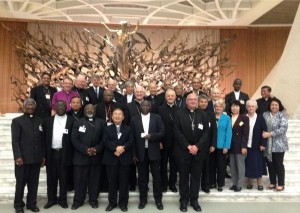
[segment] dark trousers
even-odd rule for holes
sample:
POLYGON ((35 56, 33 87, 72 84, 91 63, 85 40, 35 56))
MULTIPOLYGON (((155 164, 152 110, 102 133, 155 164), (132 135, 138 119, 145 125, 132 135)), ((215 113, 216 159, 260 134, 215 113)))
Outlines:
POLYGON ((285 168, 283 163, 284 157, 285 152, 275 153, 273 151, 272 156, 272 162, 267 161, 267 163, 269 174, 270 183, 274 185, 277 185, 277 181, 279 186, 284 186, 285 184, 285 168))
POLYGON ((131 165, 125 165, 127 166, 122 165, 119 161, 118 165, 114 166, 106 166, 106 170, 108 179, 108 190, 109 194, 108 196, 109 204, 113 205, 113 206, 117 205, 117 192, 119 188, 119 206, 123 206, 127 207, 129 196, 129 190, 128 186, 129 182, 130 172, 131 165))
POLYGON ((131 188, 135 188, 137 184, 137 174, 136 174, 137 172, 136 167, 138 167, 134 164, 133 164, 129 167, 131 167, 130 170, 130 179, 129 184, 131 188))
POLYGON ((15 164, 15 171, 16 185, 15 189, 14 208, 17 209, 22 209, 25 205, 24 201, 23 200, 24 193, 24 189, 26 185, 28 190, 27 197, 26 206, 29 207, 35 206, 37 201, 37 195, 39 179, 40 171, 40 164, 25 164, 22 166, 16 166, 15 164))
POLYGON ((209 187, 209 153, 206 153, 203 159, 203 163, 201 178, 201 188, 204 189, 208 189, 209 187))
POLYGON ((74 190, 74 186, 73 179, 74 181, 73 175, 74 173, 73 168, 74 170, 73 165, 71 166, 67 166, 65 167, 66 179, 66 183, 67 191, 72 191, 74 190))
POLYGON ((205 156, 201 155, 194 156, 189 154, 187 157, 176 157, 176 162, 178 167, 179 175, 180 179, 179 180, 180 203, 188 203, 188 201, 193 202, 197 201, 199 196, 200 182, 200 178, 201 176, 203 159, 201 159, 205 156))
POLYGON ((148 151, 149 150, 145 149, 145 156, 144 161, 138 161, 138 181, 140 197, 140 202, 147 202, 148 192, 149 172, 149 166, 151 167, 150 168, 153 180, 153 194, 155 201, 160 202, 161 202, 162 198, 161 180, 160 173, 160 160, 155 160, 153 161, 148 159, 148 151))
POLYGON ((67 190, 66 179, 67 175, 68 167, 63 165, 62 158, 62 151, 57 151, 53 149, 52 149, 51 153, 51 157, 48 162, 46 167, 47 177, 47 191, 48 201, 55 202, 57 202, 57 191, 58 181, 59 183, 59 196, 58 201, 59 203, 66 202, 67 202, 67 190))
POLYGON ((101 167, 101 173, 99 181, 99 192, 108 192, 108 178, 106 170, 106 165, 102 164, 101 167))
POLYGON ((227 154, 223 154, 223 149, 214 149, 216 150, 212 153, 210 153, 209 172, 209 185, 215 185, 217 182, 217 184, 219 187, 223 187, 225 184, 225 175, 227 163, 227 154))
POLYGON ((165 149, 165 148, 161 150, 161 157, 162 155, 161 164, 161 171, 162 187, 163 189, 167 189, 168 185, 170 187, 175 185, 177 181, 177 169, 176 162, 171 149, 165 149), (169 173, 168 172, 168 162, 169 164, 169 173), (169 177, 168 178, 168 173, 169 175, 169 177))
POLYGON ((86 197, 87 189, 88 191, 89 199, 89 203, 92 204, 97 204, 98 202, 99 188, 99 182, 101 171, 101 165, 95 165, 79 166, 75 165, 74 168, 74 186, 75 192, 74 197, 73 204, 79 206, 83 205, 86 197))

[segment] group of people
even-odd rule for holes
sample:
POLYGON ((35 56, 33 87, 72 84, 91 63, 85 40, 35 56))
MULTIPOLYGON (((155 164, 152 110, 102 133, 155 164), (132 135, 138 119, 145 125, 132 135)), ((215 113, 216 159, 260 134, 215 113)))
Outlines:
POLYGON ((189 203, 195 211, 202 211, 198 201, 200 188, 207 193, 214 188, 221 192, 225 184, 226 168, 229 160, 232 183, 230 190, 237 192, 241 191, 244 184, 244 177, 247 177, 247 189, 253 189, 253 180, 257 179, 257 190, 263 190, 262 175, 266 174, 266 164, 269 172, 270 182, 266 189, 280 191, 284 190, 284 154, 288 149, 286 134, 288 125, 281 101, 271 95, 271 87, 262 87, 262 98, 256 101, 249 100, 249 96, 241 91, 242 80, 236 79, 233 84, 234 91, 226 95, 225 100, 221 98, 221 91, 217 87, 212 90, 210 99, 201 89, 200 79, 194 78, 192 82, 192 91, 184 94, 183 86, 178 84, 173 88, 170 80, 165 80, 163 86, 164 92, 157 94, 157 83, 149 83, 148 88, 150 95, 146 96, 145 88, 130 81, 125 82, 125 95, 116 92, 117 81, 110 79, 106 88, 101 88, 101 76, 95 75, 91 78, 92 86, 86 89, 86 76, 79 74, 74 83, 70 77, 64 77, 62 90, 58 92, 50 86, 51 76, 47 73, 42 73, 42 84, 32 89, 30 97, 24 101, 24 114, 12 120, 12 143, 15 165, 16 187, 14 205, 16 212, 22 213, 25 206, 23 199, 24 187, 28 188, 26 208, 38 213, 37 196, 40 168, 45 165, 47 174, 47 193, 48 201, 43 208, 47 209, 58 203, 62 208, 68 208, 67 191, 74 190, 74 197, 71 209, 75 210, 84 204, 87 192, 89 205, 93 208, 98 208, 98 196, 101 191, 108 190, 108 205, 105 211, 110 211, 118 206, 124 212, 128 211, 129 191, 135 191, 137 185, 139 192, 139 209, 144 209, 147 204, 149 176, 149 170, 152 176, 154 201, 158 210, 163 210, 163 192, 177 192, 177 177, 179 172, 179 209, 183 212, 187 212, 189 203))

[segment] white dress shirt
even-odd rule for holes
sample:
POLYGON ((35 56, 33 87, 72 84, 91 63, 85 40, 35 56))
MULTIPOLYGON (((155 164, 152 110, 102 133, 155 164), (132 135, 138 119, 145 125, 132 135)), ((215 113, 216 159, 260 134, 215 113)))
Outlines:
POLYGON ((133 99, 133 94, 129 94, 125 95, 127 96, 127 103, 131 103, 133 99))
POLYGON ((54 149, 61 149, 62 147, 62 140, 63 134, 64 134, 66 130, 65 129, 67 119, 67 115, 66 114, 62 116, 55 115, 54 119, 53 128, 52 142, 52 146, 50 146, 54 149))
POLYGON ((252 147, 253 131, 254 126, 257 118, 257 114, 255 113, 253 117, 251 118, 247 115, 249 118, 249 136, 248 140, 247 147, 251 148, 252 147))
POLYGON ((236 91, 238 92, 234 91, 235 99, 238 100, 239 100, 240 95, 240 91, 236 91))
MULTIPOLYGON (((150 118, 150 113, 149 113, 145 115, 143 114, 141 114, 143 127, 144 131, 144 134, 147 135, 149 130, 150 118)), ((149 140, 145 139, 145 148, 148 148, 148 141, 149 140)))

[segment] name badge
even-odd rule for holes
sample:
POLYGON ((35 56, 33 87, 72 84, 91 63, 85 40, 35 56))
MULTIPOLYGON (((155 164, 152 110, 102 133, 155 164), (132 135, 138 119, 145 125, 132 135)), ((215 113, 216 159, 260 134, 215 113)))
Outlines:
POLYGON ((89 97, 86 97, 86 101, 89 101, 89 97))
POLYGON ((122 134, 121 132, 117 134, 118 138, 119 140, 120 138, 122 135, 122 134))
POLYGON ((41 131, 42 133, 43 129, 41 123, 39 126, 39 131, 41 131))
POLYGON ((107 122, 107 126, 111 126, 112 124, 112 122, 107 122))
POLYGON ((239 126, 243 126, 241 125, 245 124, 241 121, 239 124, 239 126))
POLYGON ((85 126, 80 126, 79 128, 79 132, 81 132, 85 133, 86 129, 85 126))
POLYGON ((141 133, 141 138, 144 138, 147 134, 148 133, 141 133))
POLYGON ((244 100, 240 100, 240 103, 244 105, 245 103, 245 101, 244 100))
POLYGON ((46 99, 50 99, 50 94, 47 94, 45 95, 46 99))
POLYGON ((209 121, 209 129, 211 127, 211 123, 209 121))
POLYGON ((68 129, 64 129, 63 132, 63 134, 68 134, 68 129))
POLYGON ((198 125, 198 129, 203 130, 203 124, 199 123, 198 125))

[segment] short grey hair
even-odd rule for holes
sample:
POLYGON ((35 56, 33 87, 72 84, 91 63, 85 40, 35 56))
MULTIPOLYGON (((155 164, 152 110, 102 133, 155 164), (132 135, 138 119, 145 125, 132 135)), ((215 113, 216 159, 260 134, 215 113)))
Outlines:
POLYGON ((247 107, 251 104, 253 104, 257 110, 258 106, 258 105, 256 100, 247 100, 246 103, 246 107, 247 107))
POLYGON ((224 102, 224 99, 219 99, 216 101, 215 102, 214 106, 219 105, 223 107, 224 110, 226 106, 225 100, 224 102))

